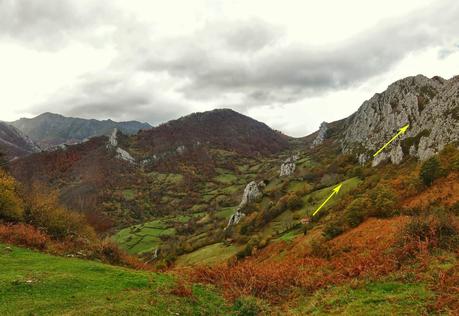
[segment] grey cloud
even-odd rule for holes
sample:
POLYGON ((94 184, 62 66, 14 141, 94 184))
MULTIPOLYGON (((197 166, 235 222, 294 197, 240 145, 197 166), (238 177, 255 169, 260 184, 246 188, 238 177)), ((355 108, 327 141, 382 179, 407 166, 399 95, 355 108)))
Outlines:
POLYGON ((173 53, 154 54, 147 57, 141 69, 148 71, 165 72, 177 78, 186 78, 189 83, 180 90, 186 98, 198 100, 209 100, 224 94, 238 93, 243 95, 242 102, 234 105, 244 107, 265 104, 290 102, 329 91, 351 87, 387 71, 409 53, 436 46, 445 45, 448 41, 459 38, 459 4, 455 1, 441 1, 430 7, 399 19, 386 21, 366 31, 343 43, 324 49, 318 49, 295 45, 280 47, 276 46, 277 29, 266 24, 258 24, 252 29, 246 26, 235 33, 228 32, 228 28, 221 28, 219 38, 226 38, 229 45, 215 49, 214 44, 206 42, 207 38, 200 31, 193 37, 173 39, 152 44, 154 48, 174 47, 173 53), (252 47, 245 43, 254 43, 252 47), (261 46, 263 52, 258 52, 261 46), (261 37, 261 44, 257 43, 261 37))
POLYGON ((109 6, 106 5, 105 1, 92 1, 81 0, 77 2, 69 0, 0 0, 0 37, 7 38, 14 41, 21 41, 22 44, 28 45, 38 49, 51 50, 55 50, 60 48, 66 44, 69 40, 74 39, 79 34, 93 31, 96 26, 103 25, 111 19, 113 13, 109 6))
POLYGON ((149 86, 148 82, 142 85, 134 85, 131 78, 126 74, 122 74, 106 78, 102 78, 97 75, 89 75, 82 79, 83 83, 68 90, 60 92, 52 98, 52 101, 35 107, 36 114, 48 111, 54 111, 58 108, 61 114, 73 116, 91 118, 109 118, 120 121, 125 120, 133 120, 146 121, 153 125, 175 118, 180 115, 190 112, 189 108, 183 103, 172 100, 159 89, 149 86))
POLYGON ((77 116, 119 119, 135 119, 155 124, 192 111, 191 104, 201 103, 212 104, 216 107, 232 107, 243 111, 261 105, 278 106, 332 91, 351 87, 384 73, 410 53, 431 47, 443 46, 447 43, 456 42, 459 37, 459 3, 455 1, 441 1, 426 9, 398 19, 387 21, 357 35, 350 40, 320 49, 298 44, 285 44, 282 40, 285 35, 282 28, 259 20, 229 21, 213 22, 190 36, 155 40, 149 26, 133 19, 126 19, 118 12, 110 15, 108 9, 90 10, 84 6, 77 7, 74 0, 0 0, 0 35, 33 42, 44 47, 58 46, 81 32, 91 32, 95 27, 107 24, 114 25, 116 30, 110 40, 118 55, 109 68, 97 74, 86 74, 75 87, 60 91, 47 102, 36 107, 35 111, 58 111, 64 114, 77 116), (164 90, 158 80, 147 80, 139 85, 135 78, 143 76, 167 78, 178 83, 164 90))
POLYGON ((224 39, 229 48, 235 50, 239 50, 245 52, 254 52, 276 43, 280 38, 282 34, 282 30, 279 28, 260 20, 252 20, 254 21, 234 22, 235 25, 231 25, 230 30, 220 30, 220 33, 225 33, 224 39))

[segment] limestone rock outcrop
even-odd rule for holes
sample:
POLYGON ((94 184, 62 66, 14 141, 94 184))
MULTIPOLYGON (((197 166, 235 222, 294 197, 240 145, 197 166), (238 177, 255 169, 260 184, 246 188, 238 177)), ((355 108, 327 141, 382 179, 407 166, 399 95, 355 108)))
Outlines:
POLYGON ((257 183, 255 181, 251 181, 245 188, 243 194, 242 199, 238 207, 238 209, 242 209, 243 208, 248 204, 255 201, 260 197, 262 196, 262 193, 259 188, 257 183))
POLYGON ((232 214, 225 229, 229 227, 238 223, 246 215, 241 211, 250 203, 256 201, 263 195, 260 189, 264 186, 264 182, 259 183, 252 181, 245 187, 241 201, 234 214, 232 214))
POLYGON ((322 122, 319 128, 319 129, 318 133, 311 146, 312 147, 322 144, 325 139, 327 135, 328 130, 328 126, 327 122, 322 122))
POLYGON ((447 144, 459 141, 459 76, 448 80, 438 77, 430 79, 421 75, 400 80, 390 85, 386 91, 376 94, 370 99, 364 102, 357 112, 346 119, 341 146, 343 153, 355 154, 360 163, 365 163, 367 159, 397 133, 402 126, 409 124, 408 130, 380 154, 372 160, 372 166, 378 165, 382 161, 390 158, 392 163, 399 164, 407 154, 416 157, 424 161, 439 151, 447 144))
POLYGON ((118 140, 117 136, 118 130, 115 128, 109 138, 109 141, 107 145, 107 148, 115 150, 116 156, 114 156, 118 159, 126 161, 133 164, 137 161, 126 151, 118 146, 118 140))
POLYGON ((282 164, 280 168, 280 177, 289 176, 293 174, 296 168, 296 166, 295 162, 299 159, 299 155, 296 154, 286 159, 282 164))

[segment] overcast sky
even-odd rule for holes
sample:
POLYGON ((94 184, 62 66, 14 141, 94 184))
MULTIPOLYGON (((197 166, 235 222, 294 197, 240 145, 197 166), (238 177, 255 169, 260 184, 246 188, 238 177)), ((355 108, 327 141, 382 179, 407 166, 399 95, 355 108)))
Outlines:
POLYGON ((47 111, 72 116, 103 119, 146 121, 153 125, 193 112, 225 107, 244 113, 292 136, 303 136, 316 130, 322 121, 332 121, 348 116, 375 93, 383 91, 392 81, 421 73, 430 77, 437 75, 448 78, 459 74, 459 0, 386 0, 382 1, 360 0, 333 1, 247 0, 214 1, 210 0, 106 0, 0 0, 0 120, 13 120, 23 117, 31 117, 47 111))

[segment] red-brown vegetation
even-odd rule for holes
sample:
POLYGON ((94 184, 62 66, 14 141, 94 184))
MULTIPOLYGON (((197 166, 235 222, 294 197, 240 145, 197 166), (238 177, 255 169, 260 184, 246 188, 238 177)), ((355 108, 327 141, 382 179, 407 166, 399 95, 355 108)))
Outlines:
MULTIPOLYGON (((306 236, 295 239, 292 246, 282 242, 271 245, 262 250, 256 255, 242 261, 210 267, 204 265, 187 271, 194 281, 215 284, 221 288, 228 299, 234 299, 242 295, 251 295, 268 300, 274 303, 284 302, 294 298, 299 289, 310 293, 318 289, 330 286, 349 283, 352 279, 371 280, 376 280, 398 270, 421 272, 426 272, 431 259, 430 246, 438 246, 437 238, 430 238, 404 243, 407 227, 411 221, 410 217, 403 216, 389 219, 377 219, 371 218, 356 228, 349 231, 330 241, 320 240, 330 253, 328 258, 315 257, 311 248, 305 246, 303 240, 310 239, 306 236), (419 265, 405 265, 407 252, 411 260, 422 263, 419 265), (280 247, 284 247, 284 255, 279 255, 280 247), (275 256, 269 253, 276 252, 275 256)), ((458 272, 456 268, 440 274, 442 281, 433 289, 441 293, 436 303, 439 310, 445 306, 452 308, 457 308, 457 286, 458 272)), ((435 232, 438 224, 433 221, 429 227, 431 232, 435 232)))
MULTIPOLYGON (((228 298, 233 299, 243 295, 251 295, 266 299, 276 303, 294 294, 296 288, 311 291, 334 284, 341 284, 357 277, 375 278, 399 269, 398 259, 395 253, 388 251, 396 242, 396 234, 407 220, 404 216, 388 220, 378 219, 371 219, 358 227, 329 242, 323 241, 332 251, 332 256, 328 259, 318 258, 311 255, 311 250, 306 247, 297 247, 306 251, 301 254, 290 249, 286 249, 284 257, 273 256, 272 258, 263 252, 274 251, 273 247, 269 246, 258 255, 231 265, 223 264, 211 267, 198 267, 189 272, 195 281, 215 284, 221 287, 228 298)), ((297 238, 296 243, 301 243, 302 238, 297 238)))
POLYGON ((50 244, 51 240, 48 236, 36 228, 30 225, 19 223, 21 224, 9 225, 0 225, 0 241, 4 243, 13 244, 13 245, 22 246, 33 249, 42 250, 46 249, 49 244, 50 244))
POLYGON ((424 209, 429 206, 432 202, 437 201, 443 205, 450 206, 459 201, 459 172, 451 172, 447 177, 439 179, 426 189, 418 194, 407 199, 402 204, 404 208, 415 208, 424 209))

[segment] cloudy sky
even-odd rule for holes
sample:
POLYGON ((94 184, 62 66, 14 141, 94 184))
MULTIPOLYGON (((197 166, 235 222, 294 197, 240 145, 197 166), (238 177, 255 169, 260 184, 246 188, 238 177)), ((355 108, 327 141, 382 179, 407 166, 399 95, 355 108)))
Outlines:
POLYGON ((0 0, 0 120, 14 120, 20 117, 31 117, 46 111, 87 118, 147 121, 153 125, 193 112, 225 107, 244 113, 292 136, 303 136, 317 129, 321 121, 332 121, 349 115, 376 92, 381 92, 392 82, 404 77, 421 73, 430 77, 437 75, 448 78, 459 74, 459 0, 387 0, 383 1, 355 0, 292 1, 288 0, 167 0, 0 0))

